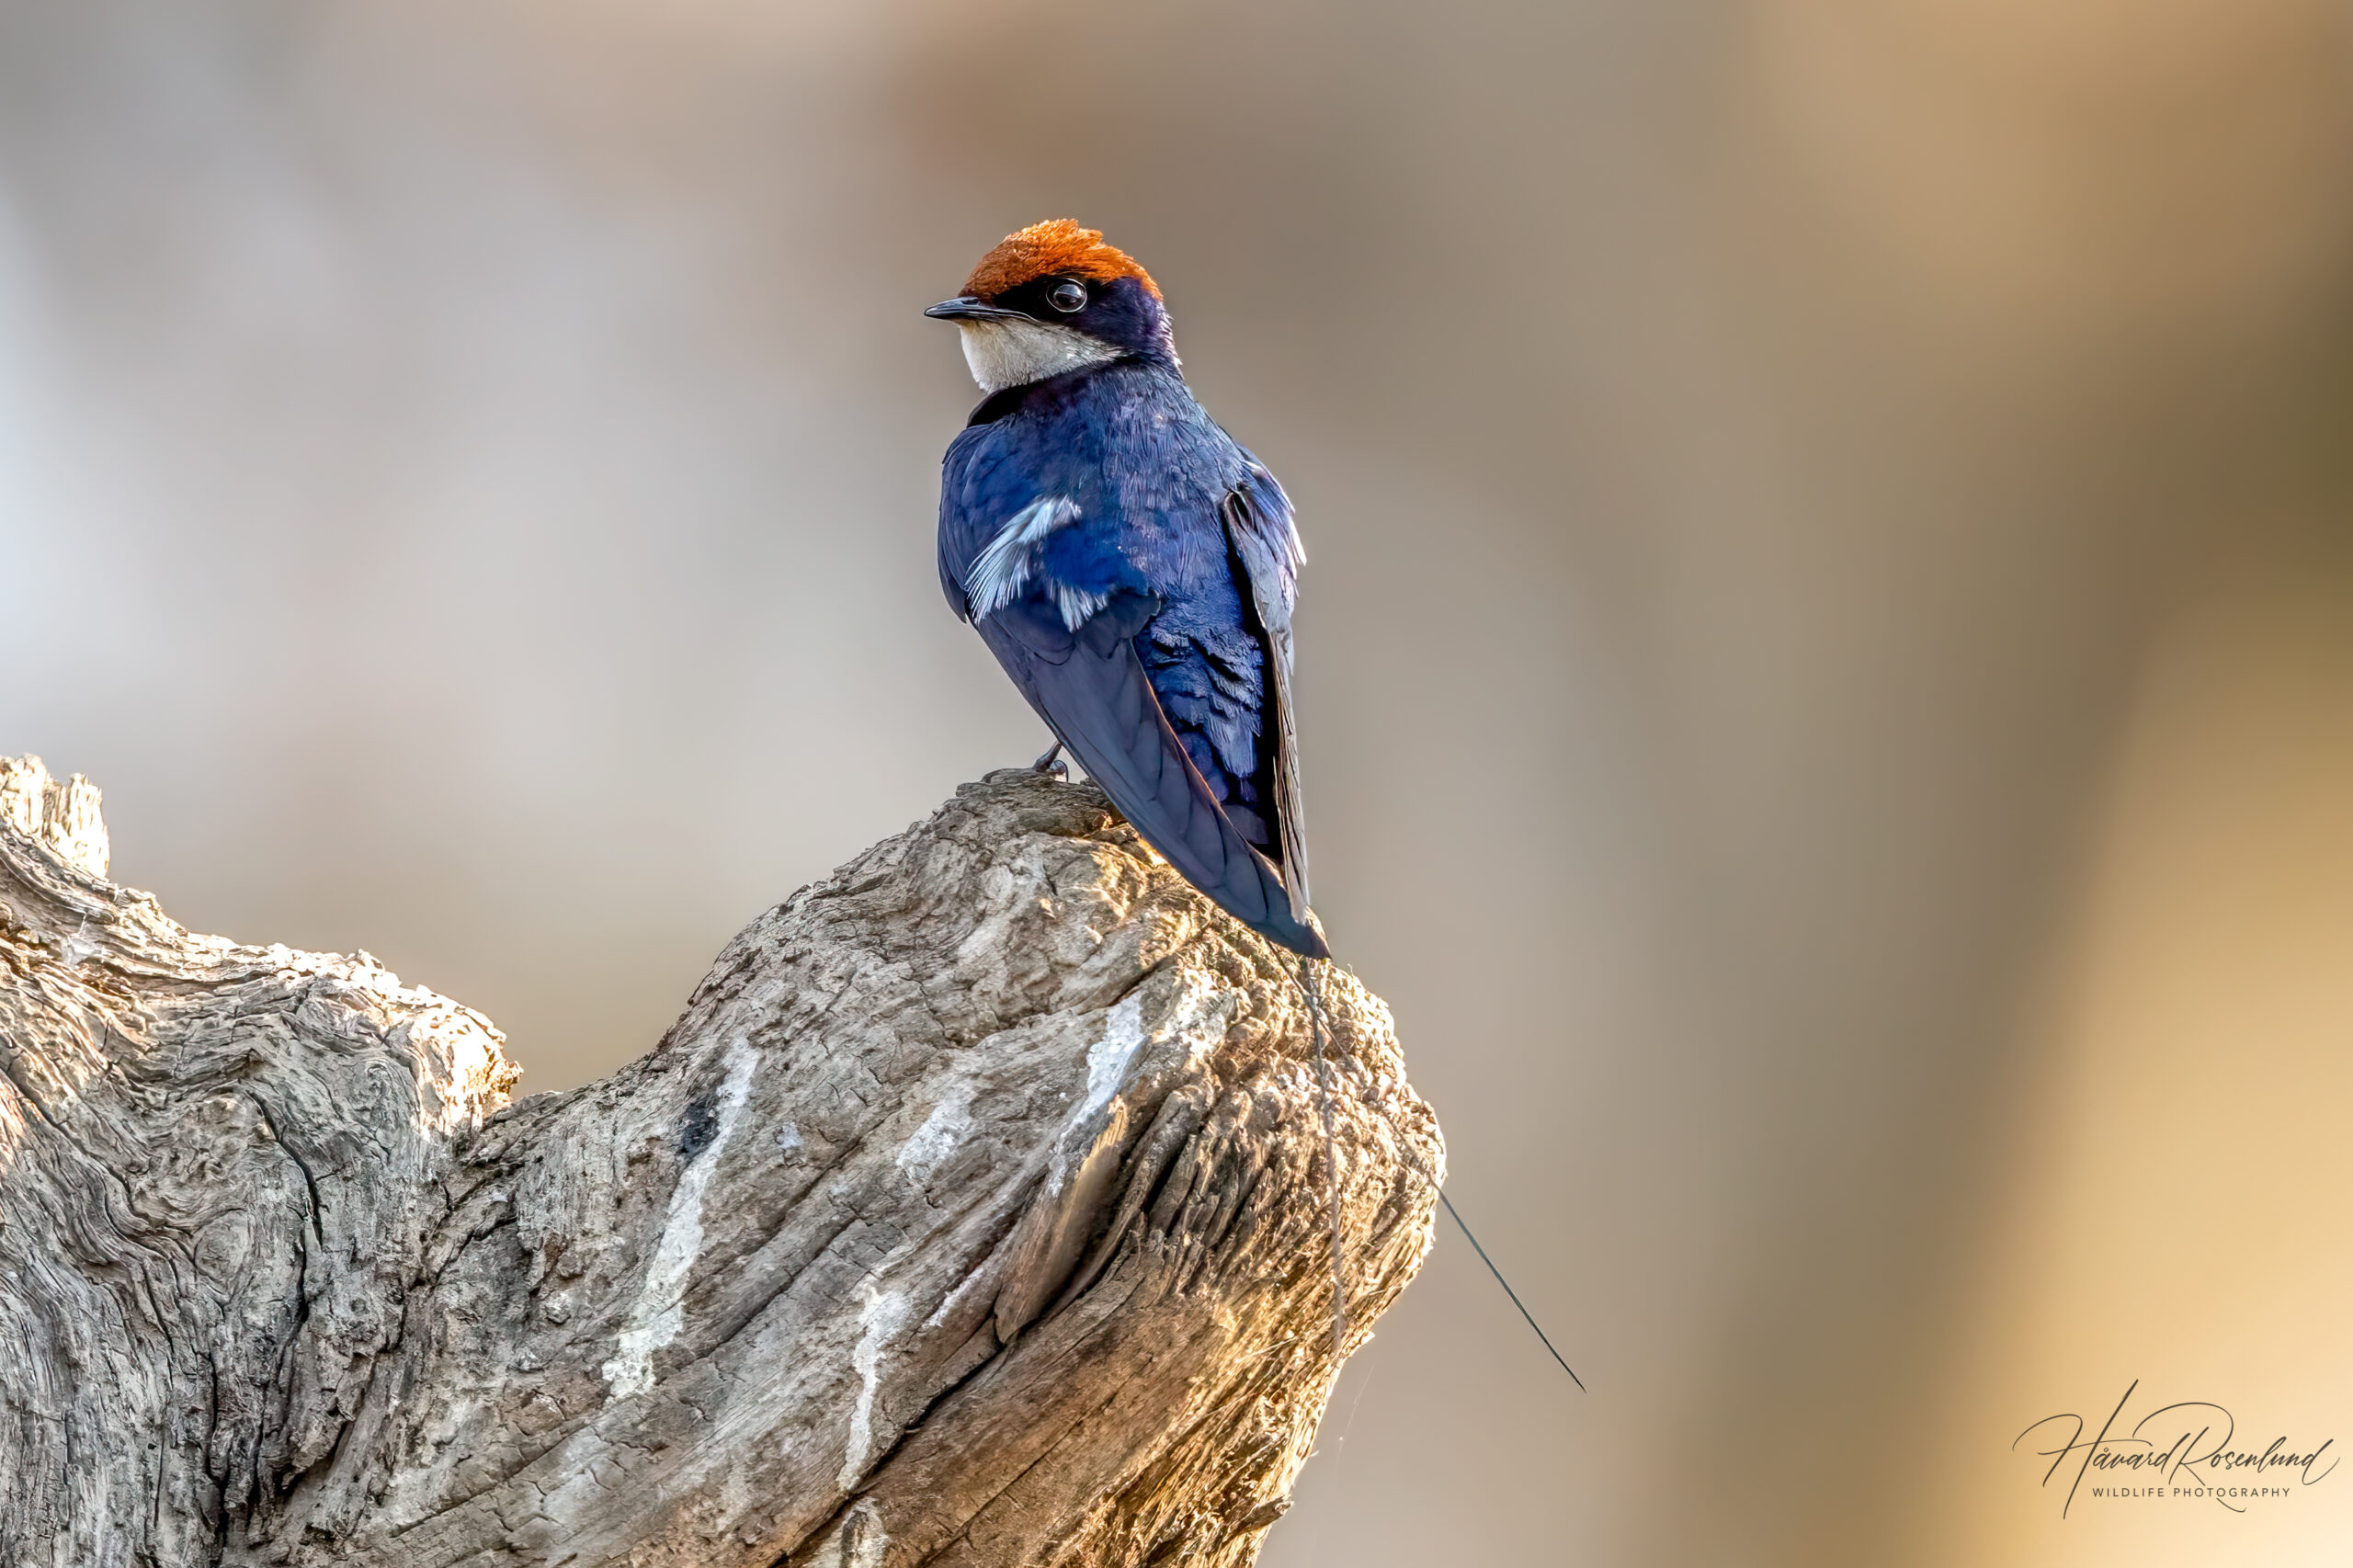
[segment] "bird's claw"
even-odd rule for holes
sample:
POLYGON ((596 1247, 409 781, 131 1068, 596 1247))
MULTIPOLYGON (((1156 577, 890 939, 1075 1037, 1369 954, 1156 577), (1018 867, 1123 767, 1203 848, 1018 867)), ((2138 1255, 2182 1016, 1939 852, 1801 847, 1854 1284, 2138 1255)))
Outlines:
POLYGON ((1033 771, 1067 782, 1069 776, 1069 767, 1059 758, 1063 746, 1058 742, 1049 751, 1038 758, 1032 766, 1033 771))

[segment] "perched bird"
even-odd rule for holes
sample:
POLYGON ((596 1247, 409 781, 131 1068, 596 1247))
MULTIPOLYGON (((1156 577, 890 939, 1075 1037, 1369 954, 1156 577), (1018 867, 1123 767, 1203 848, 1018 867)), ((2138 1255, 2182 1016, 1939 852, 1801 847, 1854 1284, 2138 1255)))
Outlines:
POLYGON ((953 611, 972 624, 1058 742, 1037 765, 1045 770, 1066 746, 1144 838, 1191 883, 1258 933, 1307 958, 1329 956, 1311 907, 1292 703, 1292 607, 1303 554, 1287 496, 1271 473, 1208 417, 1186 386, 1159 288, 1136 261, 1066 219, 1017 231, 983 256, 959 295, 926 311, 960 327, 964 354, 984 397, 945 454, 938 541, 941 584, 953 611))

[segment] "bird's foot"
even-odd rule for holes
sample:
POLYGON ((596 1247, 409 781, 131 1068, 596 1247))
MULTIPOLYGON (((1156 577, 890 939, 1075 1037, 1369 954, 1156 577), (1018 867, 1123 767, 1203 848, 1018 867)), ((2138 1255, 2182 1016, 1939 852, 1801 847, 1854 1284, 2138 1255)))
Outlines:
POLYGON ((1033 771, 1064 781, 1070 777, 1067 764, 1059 759, 1063 746, 1058 743, 1038 759, 1032 766, 1033 771))

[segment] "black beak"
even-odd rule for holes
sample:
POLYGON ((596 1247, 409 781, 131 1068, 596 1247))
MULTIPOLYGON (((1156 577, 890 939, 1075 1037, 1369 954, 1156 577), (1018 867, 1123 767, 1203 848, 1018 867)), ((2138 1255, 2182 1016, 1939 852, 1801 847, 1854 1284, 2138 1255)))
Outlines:
POLYGON ((955 321, 1016 318, 1020 316, 1020 312, 995 307, 976 297, 963 296, 944 301, 928 308, 923 312, 926 317, 955 321))

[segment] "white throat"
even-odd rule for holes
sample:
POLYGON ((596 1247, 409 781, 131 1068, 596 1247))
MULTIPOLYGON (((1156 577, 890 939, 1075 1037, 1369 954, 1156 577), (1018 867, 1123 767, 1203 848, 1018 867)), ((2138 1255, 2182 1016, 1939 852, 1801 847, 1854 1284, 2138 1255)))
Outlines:
POLYGON ((1120 350, 1074 328, 1026 319, 958 320, 963 351, 975 381, 985 395, 1039 381, 1091 364, 1107 362, 1120 357, 1120 350))

